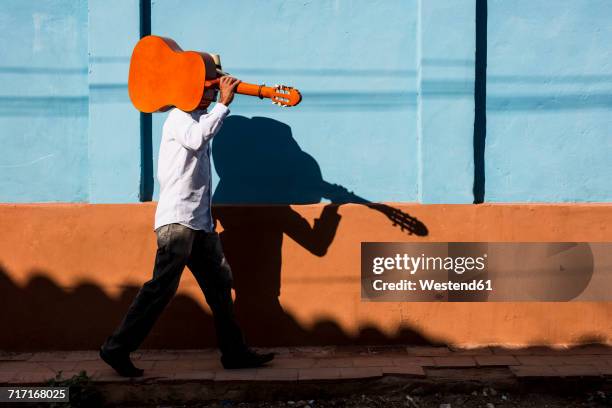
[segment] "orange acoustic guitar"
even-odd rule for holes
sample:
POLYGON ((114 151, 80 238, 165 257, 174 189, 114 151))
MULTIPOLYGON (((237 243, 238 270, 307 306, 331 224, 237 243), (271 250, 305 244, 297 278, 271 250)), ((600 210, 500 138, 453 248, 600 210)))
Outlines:
MULTIPOLYGON (((137 43, 131 55, 128 83, 129 96, 134 106, 139 110, 146 113, 165 111, 174 106, 184 111, 191 111, 212 101, 216 95, 215 88, 218 88, 220 76, 227 75, 220 68, 218 56, 204 52, 184 51, 172 39, 156 36, 145 36, 137 43)), ((280 85, 273 87, 240 82, 235 93, 271 99, 273 103, 282 106, 294 106, 300 103, 302 94, 296 89, 280 85)))

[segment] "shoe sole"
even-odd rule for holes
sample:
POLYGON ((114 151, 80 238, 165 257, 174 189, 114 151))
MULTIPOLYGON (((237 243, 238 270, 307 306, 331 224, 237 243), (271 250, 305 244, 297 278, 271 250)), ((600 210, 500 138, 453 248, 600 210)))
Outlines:
POLYGON ((111 360, 105 352, 101 349, 99 351, 99 355, 102 360, 112 368, 121 376, 130 378, 139 377, 143 376, 145 370, 141 370, 141 372, 133 374, 128 374, 121 371, 123 370, 118 369, 115 364, 112 363, 111 360))

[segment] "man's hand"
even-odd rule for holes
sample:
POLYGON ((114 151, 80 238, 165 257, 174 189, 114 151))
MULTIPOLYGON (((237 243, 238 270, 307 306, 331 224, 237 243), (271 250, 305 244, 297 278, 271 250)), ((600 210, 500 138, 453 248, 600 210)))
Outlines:
POLYGON ((238 85, 241 81, 235 78, 228 76, 223 76, 220 80, 219 86, 220 90, 220 95, 219 102, 225 105, 225 106, 229 106, 234 99, 235 91, 238 85))

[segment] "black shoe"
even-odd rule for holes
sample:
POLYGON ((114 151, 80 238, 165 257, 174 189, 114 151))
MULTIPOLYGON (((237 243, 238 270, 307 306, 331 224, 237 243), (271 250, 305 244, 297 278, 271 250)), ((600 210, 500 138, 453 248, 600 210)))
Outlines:
POLYGON ((143 376, 144 370, 139 368, 135 367, 130 359, 129 354, 127 355, 123 354, 119 355, 106 351, 101 347, 99 352, 100 358, 104 361, 114 369, 120 376, 127 377, 138 377, 143 376))
POLYGON ((225 354, 221 357, 221 361, 224 368, 227 369, 254 368, 262 366, 273 359, 276 353, 267 353, 261 354, 249 349, 240 352, 235 354, 225 354))

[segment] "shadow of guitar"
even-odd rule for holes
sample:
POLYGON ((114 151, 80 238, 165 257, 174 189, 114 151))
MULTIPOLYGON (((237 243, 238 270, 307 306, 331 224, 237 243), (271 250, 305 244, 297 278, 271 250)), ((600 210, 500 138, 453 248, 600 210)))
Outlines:
POLYGON ((379 212, 383 214, 391 221, 393 226, 398 227, 403 231, 406 231, 409 235, 428 236, 428 230, 425 224, 416 218, 398 209, 385 204, 372 202, 349 191, 344 187, 321 180, 321 185, 322 196, 331 200, 333 203, 340 204, 350 203, 361 204, 371 209, 379 212))

